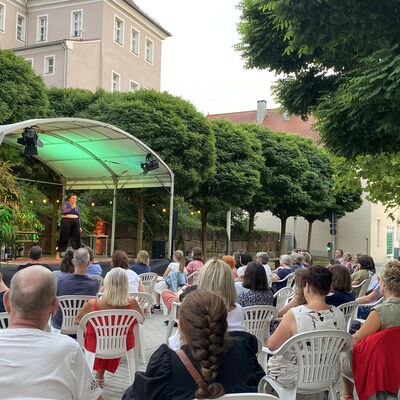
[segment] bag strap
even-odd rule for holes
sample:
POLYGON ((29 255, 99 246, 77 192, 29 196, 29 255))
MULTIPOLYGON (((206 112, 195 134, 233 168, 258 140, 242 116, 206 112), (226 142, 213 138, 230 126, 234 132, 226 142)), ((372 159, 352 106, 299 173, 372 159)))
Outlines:
POLYGON ((175 352, 188 371, 200 388, 205 388, 208 386, 205 380, 204 379, 194 366, 186 354, 182 349, 180 349, 175 352))

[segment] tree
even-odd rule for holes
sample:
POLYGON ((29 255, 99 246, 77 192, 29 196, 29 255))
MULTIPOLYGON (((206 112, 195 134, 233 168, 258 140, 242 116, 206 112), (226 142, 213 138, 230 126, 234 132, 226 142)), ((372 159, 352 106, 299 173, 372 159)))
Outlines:
POLYGON ((211 175, 201 183, 198 190, 192 194, 190 201, 195 207, 201 210, 202 229, 202 249, 205 257, 207 253, 207 218, 210 210, 227 210, 232 207, 238 206, 249 202, 259 188, 260 182, 259 166, 263 163, 260 144, 252 129, 245 125, 234 124, 225 120, 214 120, 212 123, 215 139, 216 152, 217 156, 215 173, 211 175))
POLYGON ((241 0, 242 13, 239 28, 241 40, 237 47, 249 66, 287 74, 276 85, 275 92, 282 105, 288 110, 305 118, 313 112, 320 120, 318 127, 325 145, 336 154, 351 157, 357 154, 375 153, 383 151, 394 151, 398 142, 398 95, 400 85, 399 74, 400 66, 398 39, 400 32, 398 21, 400 14, 400 4, 394 0, 377 3, 371 0, 362 2, 329 0, 317 1, 300 0, 295 2, 288 0, 241 0))
MULTIPOLYGON (((175 191, 177 195, 188 196, 195 191, 201 182, 213 171, 215 163, 215 151, 213 134, 209 123, 204 116, 200 113, 188 102, 165 92, 161 93, 154 90, 143 89, 133 93, 107 93, 100 91, 92 94, 86 91, 71 89, 67 90, 53 89, 50 98, 52 111, 58 114, 64 110, 60 103, 67 104, 69 115, 99 120, 116 126, 132 134, 156 151, 167 163, 175 174, 175 191)), ((154 201, 154 190, 135 191, 135 199, 138 210, 137 235, 137 250, 140 250, 143 229, 145 204, 154 201)))
POLYGON ((48 103, 44 84, 41 78, 34 73, 30 65, 21 57, 16 56, 12 51, 4 50, 0 50, 0 124, 8 124, 18 122, 29 119, 39 118, 46 115, 48 103))

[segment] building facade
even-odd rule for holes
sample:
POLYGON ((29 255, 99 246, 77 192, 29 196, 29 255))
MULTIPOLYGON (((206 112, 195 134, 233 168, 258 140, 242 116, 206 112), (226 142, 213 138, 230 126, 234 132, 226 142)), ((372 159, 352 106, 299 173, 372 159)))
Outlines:
MULTIPOLYGON (((377 264, 381 264, 395 256, 395 248, 400 246, 400 214, 398 210, 394 210, 394 219, 390 218, 383 205, 369 202, 363 193, 363 202, 360 208, 354 212, 347 214, 337 222, 335 241, 335 247, 340 248, 353 254, 357 253, 368 254, 372 256, 377 264)), ((309 138, 315 141, 319 139, 318 132, 312 128, 315 121, 312 117, 307 121, 303 121, 299 116, 290 116, 275 109, 267 109, 265 101, 258 101, 256 110, 230 113, 209 115, 208 119, 225 119, 238 123, 248 123, 259 124, 274 131, 285 132, 309 138)), ((305 249, 307 245, 308 223, 303 217, 292 217, 287 220, 286 232, 289 248, 300 248, 305 249)), ((313 223, 310 252, 314 255, 327 256, 327 243, 332 241, 329 223, 317 221, 313 223)), ((280 231, 280 220, 268 212, 257 214, 255 221, 255 228, 270 231, 280 231)))
POLYGON ((35 72, 42 76, 46 85, 64 88, 80 88, 94 90, 101 88, 110 91, 132 91, 142 88, 160 89, 161 67, 161 53, 162 41, 171 35, 162 26, 143 11, 131 0, 0 0, 0 48, 11 49, 18 55, 30 62, 35 72))

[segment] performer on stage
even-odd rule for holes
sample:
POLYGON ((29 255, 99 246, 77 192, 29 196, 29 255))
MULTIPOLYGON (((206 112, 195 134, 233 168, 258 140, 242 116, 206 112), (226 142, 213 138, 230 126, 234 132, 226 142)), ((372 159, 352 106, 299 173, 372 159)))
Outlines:
POLYGON ((56 258, 59 258, 61 252, 65 252, 70 240, 73 249, 77 249, 81 247, 80 228, 80 210, 77 204, 77 196, 74 194, 70 194, 67 202, 63 203, 61 209, 62 217, 61 222, 59 242, 57 251, 56 258))

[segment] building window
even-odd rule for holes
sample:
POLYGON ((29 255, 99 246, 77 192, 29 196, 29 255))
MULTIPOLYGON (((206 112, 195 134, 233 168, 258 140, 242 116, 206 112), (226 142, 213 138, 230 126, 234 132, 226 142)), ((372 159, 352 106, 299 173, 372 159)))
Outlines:
POLYGON ((25 16, 21 15, 22 14, 17 13, 16 36, 16 39, 20 41, 25 42, 26 20, 25 16))
POLYGON ((131 52, 135 54, 135 55, 139 55, 139 47, 140 39, 139 32, 132 28, 131 29, 131 52))
POLYGON ((132 80, 130 80, 130 91, 133 92, 137 91, 139 88, 139 84, 136 82, 132 80))
POLYGON ((37 42, 45 42, 47 41, 48 25, 48 16, 46 15, 41 15, 43 16, 38 16, 37 21, 37 42))
POLYGON ((77 11, 72 11, 71 18, 71 37, 82 37, 82 31, 83 33, 82 25, 83 27, 82 18, 82 10, 75 10, 77 11))
POLYGON ((5 30, 5 5, 1 3, 0 4, 0 32, 4 32, 5 30))
POLYGON ((53 55, 49 56, 46 56, 44 60, 44 75, 50 75, 54 74, 55 70, 55 56, 53 55))
POLYGON ((148 38, 146 38, 146 46, 145 44, 146 52, 146 58, 145 56, 146 61, 152 64, 153 64, 154 58, 154 45, 153 41, 148 38))
POLYGON ((112 71, 112 82, 111 91, 114 92, 119 92, 120 90, 120 74, 116 73, 117 72, 112 71))
POLYGON ((27 61, 33 69, 33 58, 26 58, 25 61, 27 61))
POLYGON ((121 45, 123 45, 124 33, 124 21, 121 19, 115 16, 114 23, 114 41, 117 43, 121 45))
POLYGON ((393 256, 394 240, 394 226, 387 226, 386 239, 386 254, 388 257, 392 257, 393 256))

